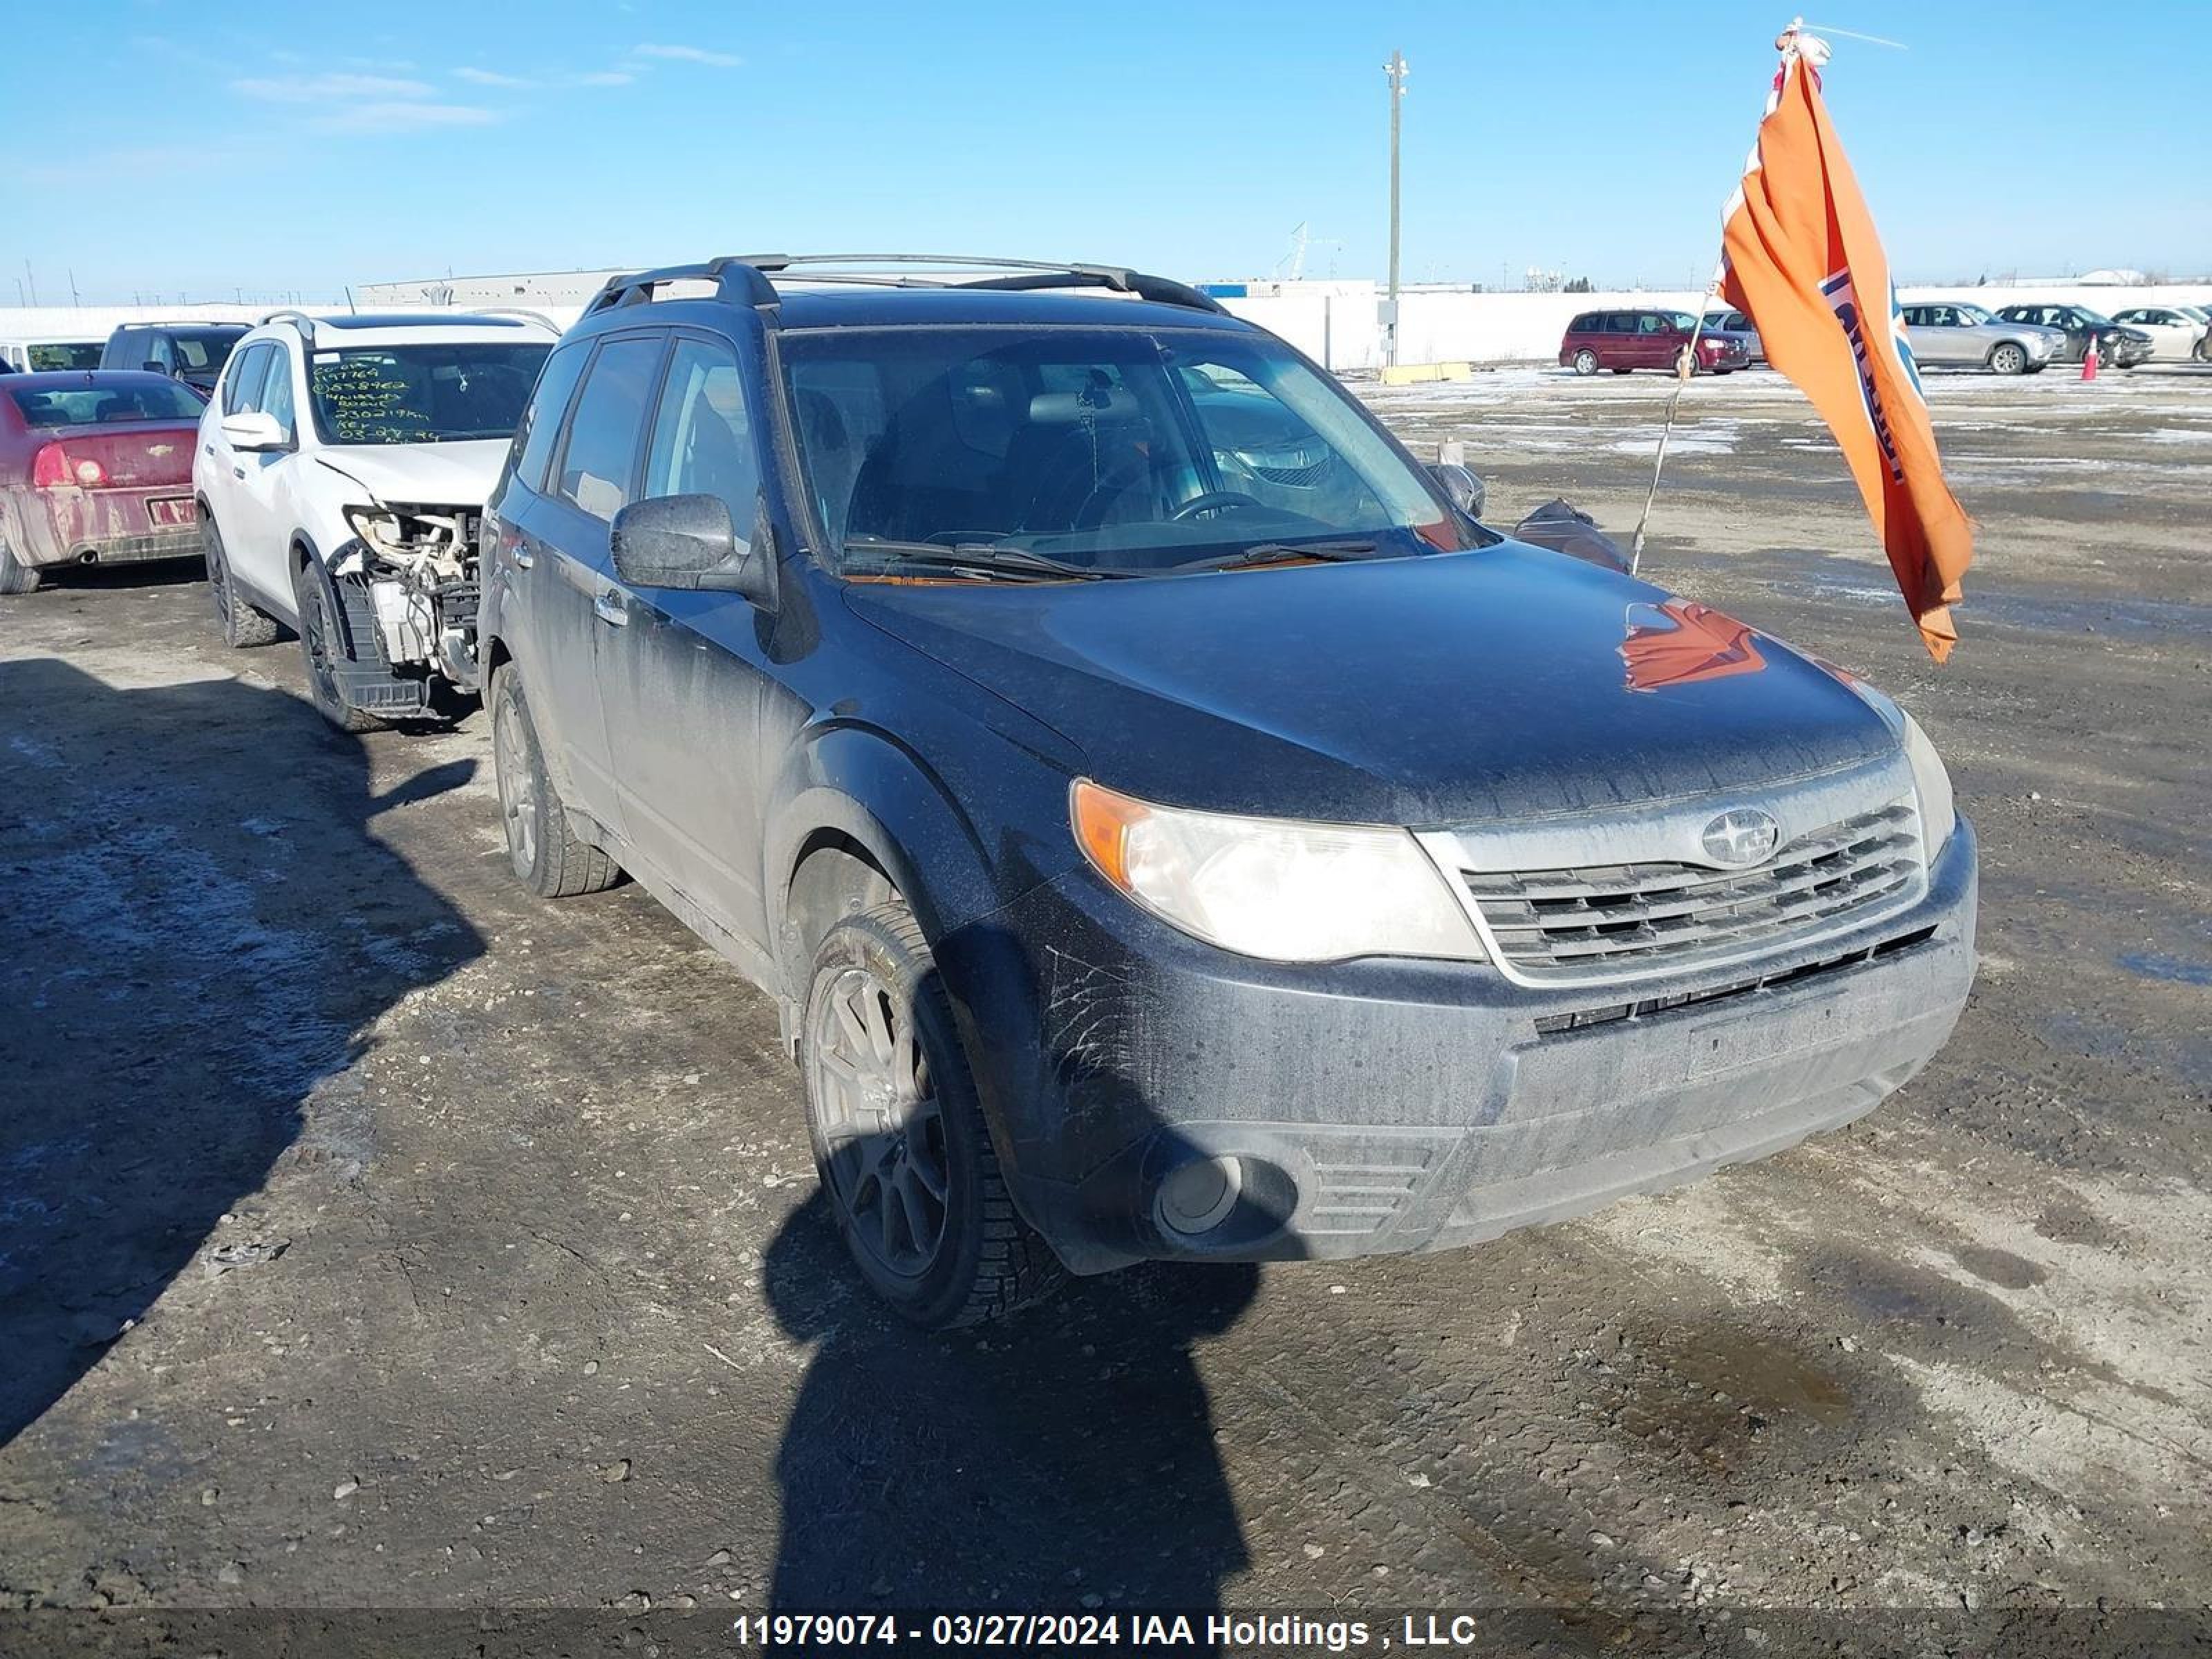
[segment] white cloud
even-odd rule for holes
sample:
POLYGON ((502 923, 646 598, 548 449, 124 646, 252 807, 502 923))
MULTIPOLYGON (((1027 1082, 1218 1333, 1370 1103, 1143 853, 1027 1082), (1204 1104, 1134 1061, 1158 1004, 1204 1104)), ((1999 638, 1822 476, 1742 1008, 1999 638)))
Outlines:
POLYGON ((502 118, 495 111, 477 106, 415 101, 372 101, 325 112, 313 122, 319 130, 331 132, 397 135, 423 129, 492 125, 502 118))
POLYGON ((525 76, 465 66, 453 71, 456 78, 482 87, 514 90, 540 90, 547 88, 607 88, 632 84, 637 77, 633 71, 623 70, 581 72, 550 72, 542 76, 525 76))
POLYGON ((317 103, 330 100, 363 99, 384 101, 425 99, 434 91, 430 85, 420 81, 345 73, 328 73, 283 78, 247 78, 232 82, 233 89, 246 96, 266 101, 293 103, 317 103))
POLYGON ((686 62, 716 67, 731 68, 739 66, 744 60, 735 55, 688 45, 665 45, 645 44, 634 47, 634 55, 641 58, 686 62))

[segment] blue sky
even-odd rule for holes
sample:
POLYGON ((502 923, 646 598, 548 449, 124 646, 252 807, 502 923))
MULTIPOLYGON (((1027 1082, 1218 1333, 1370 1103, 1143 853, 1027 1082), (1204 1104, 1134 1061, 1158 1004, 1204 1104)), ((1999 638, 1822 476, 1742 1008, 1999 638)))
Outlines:
MULTIPOLYGON (((43 301, 67 300, 70 270, 86 303, 300 291, 319 298, 352 281, 672 261, 718 252, 890 247, 1115 259, 1202 280, 1267 274, 1309 223, 1308 274, 1380 275, 1385 244, 1387 53, 1407 52, 1405 275, 1497 283, 1533 264, 1607 282, 1703 280, 1761 101, 1783 4, 1278 4, 1264 7, 1013 3, 742 6, 686 0, 501 4, 380 0, 348 8, 87 0, 41 10, 35 74, 10 76, 10 160, 0 187, 0 296, 30 260, 43 301)), ((1905 41, 1905 52, 1838 40, 1828 98, 1901 279, 1930 281, 2123 265, 2197 275, 2212 266, 2212 18, 2197 0, 2021 1, 1995 8, 1931 0, 1838 0, 1815 20, 1905 41)))

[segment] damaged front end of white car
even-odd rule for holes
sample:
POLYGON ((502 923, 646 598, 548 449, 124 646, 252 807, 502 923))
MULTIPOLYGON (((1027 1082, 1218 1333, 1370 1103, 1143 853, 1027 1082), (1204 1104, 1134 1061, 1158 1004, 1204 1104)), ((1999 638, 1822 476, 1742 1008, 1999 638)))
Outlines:
POLYGON ((357 651, 373 636, 399 697, 412 682, 416 707, 426 704, 433 675, 466 692, 477 687, 477 624, 479 592, 477 543, 482 507, 380 502, 345 507, 343 513, 355 536, 327 563, 357 651))

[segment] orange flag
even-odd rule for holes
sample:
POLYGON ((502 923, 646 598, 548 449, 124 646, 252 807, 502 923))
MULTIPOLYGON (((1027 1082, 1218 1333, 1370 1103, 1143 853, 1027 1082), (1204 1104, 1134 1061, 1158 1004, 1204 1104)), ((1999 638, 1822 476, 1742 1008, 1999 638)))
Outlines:
POLYGON ((1940 663, 1958 638, 1948 606, 1961 599, 1960 580, 1972 559, 1972 527, 1946 483, 1911 349, 1899 318, 1886 259, 1868 210, 1825 110, 1816 66, 1828 56, 1826 44, 1791 29, 1777 42, 1784 58, 1745 177, 1725 216, 1722 292, 1753 320, 1771 364, 1797 385, 1825 420, 1841 447, 1927 648, 1940 663))

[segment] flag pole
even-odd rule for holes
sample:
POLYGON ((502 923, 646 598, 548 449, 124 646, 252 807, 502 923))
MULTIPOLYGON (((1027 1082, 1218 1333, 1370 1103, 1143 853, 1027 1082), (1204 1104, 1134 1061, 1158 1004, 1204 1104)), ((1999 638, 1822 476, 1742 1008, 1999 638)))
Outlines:
MULTIPOLYGON (((1630 556, 1630 574, 1637 574, 1682 390, 1695 372, 1695 349, 1702 332, 1705 307, 1721 294, 1726 269, 1726 256, 1723 251, 1695 317, 1691 338, 1677 371, 1677 385, 1669 397, 1646 498, 1632 538, 1630 556)), ((1800 15, 1782 32, 1774 43, 1785 59, 1796 56, 1806 27, 1800 15)))
POLYGON ((1677 384, 1670 394, 1656 453, 1652 475, 1644 507, 1632 539, 1630 556, 1630 574, 1637 574, 1650 520, 1682 391, 1695 373, 1696 349, 1702 334, 1705 306, 1719 290, 1720 276, 1717 267, 1694 316, 1692 334, 1677 364, 1677 384))

